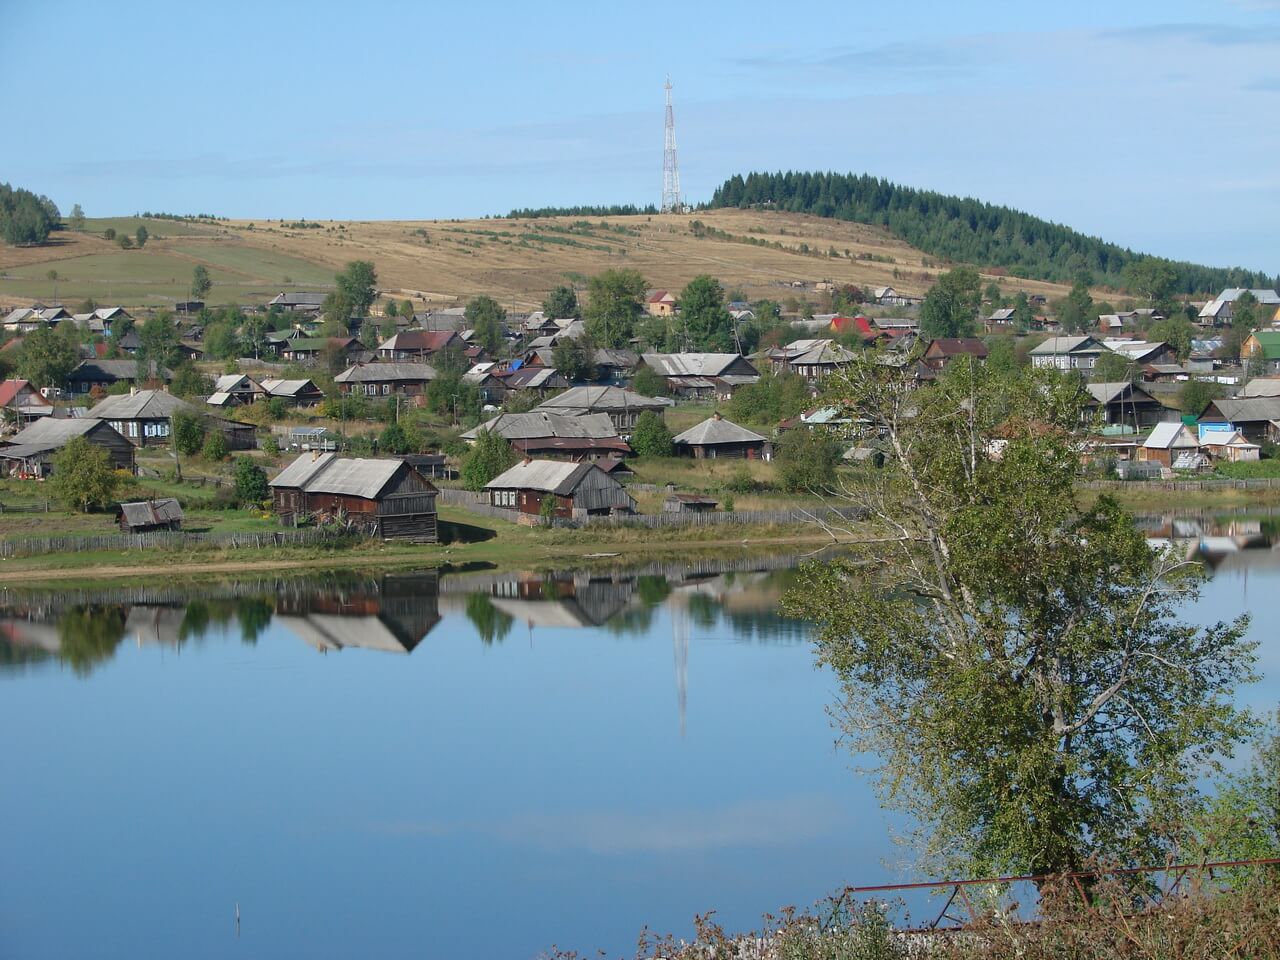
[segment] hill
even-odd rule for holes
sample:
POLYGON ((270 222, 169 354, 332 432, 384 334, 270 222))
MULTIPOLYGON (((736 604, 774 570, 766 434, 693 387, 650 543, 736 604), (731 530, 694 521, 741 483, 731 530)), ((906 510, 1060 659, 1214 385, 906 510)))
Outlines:
MULTIPOLYGON (((1069 283, 1085 270, 1098 282, 1123 288, 1125 267, 1145 255, 1008 207, 906 187, 867 175, 795 172, 751 174, 731 177, 715 191, 709 208, 766 208, 883 226, 895 237, 928 254, 949 260, 1003 268, 1022 277, 1069 283)), ((1262 273, 1238 268, 1214 268, 1160 258, 1174 271, 1176 295, 1215 294, 1225 287, 1273 287, 1277 280, 1262 273)))
MULTIPOLYGON (((195 223, 127 218, 88 221, 84 232, 56 231, 46 246, 0 248, 0 304, 15 304, 54 297, 48 270, 58 271, 57 298, 71 304, 87 298, 130 306, 160 306, 185 297, 194 265, 205 264, 214 282, 210 302, 260 303, 287 288, 326 289, 340 266, 353 259, 373 260, 384 293, 430 304, 451 304, 485 292, 512 309, 535 308, 552 288, 616 266, 638 269, 652 286, 679 290, 696 275, 706 273, 751 299, 814 296, 818 281, 894 287, 904 293, 922 295, 945 266, 879 227, 807 215, 743 209, 722 209, 683 215, 491 218, 461 221, 248 222, 195 223), (134 232, 144 224, 151 236, 144 249, 124 251, 100 235, 109 225, 117 234, 134 232)), ((1019 289, 1056 298, 1067 291, 1062 285, 992 276, 1011 294, 1019 289)))

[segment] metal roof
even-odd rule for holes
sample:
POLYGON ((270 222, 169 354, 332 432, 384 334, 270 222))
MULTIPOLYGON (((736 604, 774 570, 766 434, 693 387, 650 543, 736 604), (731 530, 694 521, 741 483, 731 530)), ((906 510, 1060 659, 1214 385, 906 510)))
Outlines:
POLYGON ((33 423, 9 438, 9 442, 15 445, 43 444, 48 445, 60 445, 77 436, 83 436, 98 426, 100 421, 89 419, 47 417, 33 423))
POLYGON ((269 486, 292 487, 303 487, 307 481, 326 466, 332 460, 336 458, 337 454, 332 452, 318 454, 310 453, 304 453, 287 466, 273 479, 269 482, 269 486))
POLYGON ((670 399, 647 397, 633 391, 611 386, 578 386, 570 389, 541 403, 536 409, 556 412, 559 408, 592 411, 627 410, 658 410, 674 404, 670 399))
POLYGON ((303 453, 268 484, 274 487, 298 487, 310 493, 356 496, 370 499, 376 498, 405 463, 398 459, 341 458, 332 452, 320 454, 303 453))
POLYGON ((606 413, 572 416, 536 410, 524 413, 508 413, 500 415, 462 435, 463 440, 474 440, 481 431, 495 432, 509 441, 526 439, 549 438, 605 439, 618 437, 617 427, 606 413))
POLYGON ((309 379, 286 379, 266 378, 261 381, 260 386, 272 397, 293 397, 310 387, 314 388, 313 382, 309 379))
POLYGON ((183 520, 183 511, 177 498, 162 498, 157 500, 125 503, 120 504, 124 520, 132 527, 162 524, 183 520))
POLYGON ((642 357, 645 364, 656 373, 665 376, 692 376, 715 377, 738 361, 746 359, 735 353, 645 353, 642 357))
POLYGON ((567 495, 573 492, 583 477, 596 468, 593 463, 579 463, 545 460, 530 460, 516 465, 486 484, 486 489, 529 489, 561 495, 567 495))
POLYGON ((198 411, 191 404, 165 391, 157 390, 141 390, 133 394, 110 396, 105 398, 90 410, 90 416, 95 419, 102 420, 159 419, 171 417, 174 413, 190 413, 195 415, 198 411))
POLYGON ((1144 443, 1143 447, 1161 449, 1169 449, 1173 447, 1198 447, 1199 444, 1194 434, 1183 424, 1179 422, 1164 422, 1156 425, 1144 443), (1182 442, 1176 442, 1180 437, 1182 442))
POLYGON ((356 364, 334 377, 334 381, 339 383, 358 382, 427 381, 437 378, 437 371, 431 366, 424 363, 398 362, 378 362, 365 364, 356 364))
POLYGON ((1082 349, 1100 352, 1106 348, 1092 337, 1086 336, 1066 336, 1049 338, 1029 351, 1033 355, 1060 355, 1075 352, 1082 349))
POLYGON ((766 438, 723 418, 711 417, 694 426, 673 438, 673 443, 692 445, 706 445, 722 443, 745 443, 764 442, 766 438))

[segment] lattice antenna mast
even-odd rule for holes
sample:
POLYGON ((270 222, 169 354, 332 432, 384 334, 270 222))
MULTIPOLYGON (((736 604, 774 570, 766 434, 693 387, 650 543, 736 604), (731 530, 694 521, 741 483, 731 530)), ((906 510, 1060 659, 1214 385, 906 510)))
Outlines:
POLYGON ((665 115, 664 167, 663 190, 661 209, 661 213, 680 213, 683 208, 678 167, 674 119, 671 90, 672 85, 668 75, 665 84, 666 100, 665 115))

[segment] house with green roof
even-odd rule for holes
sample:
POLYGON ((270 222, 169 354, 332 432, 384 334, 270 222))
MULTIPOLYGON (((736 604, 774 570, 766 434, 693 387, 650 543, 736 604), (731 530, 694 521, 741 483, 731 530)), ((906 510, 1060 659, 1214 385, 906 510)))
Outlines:
POLYGON ((1280 331, 1254 331, 1243 343, 1241 349, 1242 359, 1255 363, 1267 373, 1280 373, 1280 331))

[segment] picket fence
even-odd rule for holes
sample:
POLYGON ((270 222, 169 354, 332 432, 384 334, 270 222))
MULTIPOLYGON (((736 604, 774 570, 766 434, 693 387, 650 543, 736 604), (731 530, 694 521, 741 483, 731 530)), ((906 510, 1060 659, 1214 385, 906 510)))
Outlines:
POLYGON ((1233 479, 1223 478, 1221 479, 1163 481, 1165 480, 1097 480, 1080 482, 1079 486, 1085 489, 1104 490, 1189 492, 1203 492, 1236 489, 1240 490, 1269 489, 1280 487, 1280 478, 1261 478, 1233 479))
POLYGON ((132 534, 111 534, 91 536, 68 535, 0 540, 0 559, 31 557, 59 553, 164 549, 173 550, 196 546, 212 546, 232 549, 286 546, 345 544, 359 538, 359 534, 344 528, 307 528, 255 533, 247 532, 209 533, 182 531, 160 531, 132 534))

